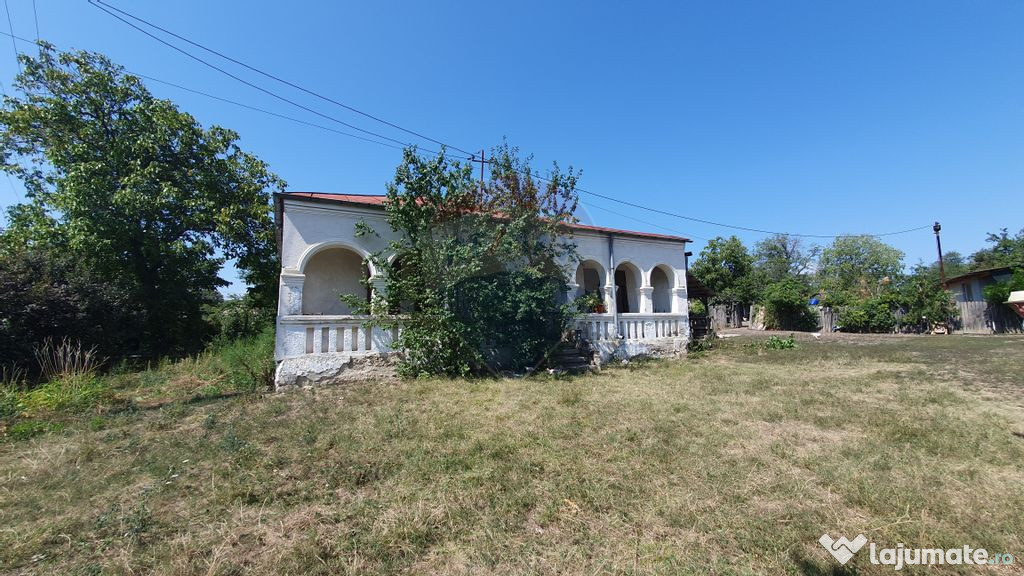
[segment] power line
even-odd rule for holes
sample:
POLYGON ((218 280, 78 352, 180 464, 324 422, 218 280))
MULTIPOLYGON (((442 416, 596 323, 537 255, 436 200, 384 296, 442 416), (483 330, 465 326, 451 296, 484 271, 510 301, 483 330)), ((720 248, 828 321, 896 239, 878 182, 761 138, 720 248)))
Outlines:
MULTIPOLYGON (((23 202, 24 197, 15 185, 11 177, 9 172, 7 170, 3 170, 5 176, 9 184, 12 191, 17 196, 19 204, 22 200, 23 202)), ((0 80, 0 92, 6 99, 8 95, 5 84, 0 80)))
MULTIPOLYGON (((186 56, 261 92, 304 110, 356 130, 394 143, 404 148, 410 144, 350 124, 298 103, 239 77, 137 26, 104 7, 108 5, 100 0, 89 0, 95 7, 136 30, 186 56)), ((627 206, 659 214, 714 226, 757 233, 785 235, 795 237, 827 239, 857 236, 867 236, 880 237, 907 233, 929 228, 928 225, 903 230, 871 234, 847 234, 829 235, 783 232, 729 224, 694 217, 637 204, 577 187, 576 191, 627 206)), ((247 65, 111 6, 110 8, 189 43, 264 75, 331 102, 347 108, 347 106, 266 73, 247 65)), ((275 116, 350 136, 354 135, 265 110, 151 78, 151 79, 226 102, 275 116)), ((475 155, 458 147, 446 145, 442 141, 429 138, 356 110, 366 116, 420 137, 464 153, 470 156, 469 160, 475 160, 475 155)), ((523 174, 550 182, 552 180, 524 170, 518 170, 523 174)), ((17 48, 12 26, 11 38, 17 54, 17 48)), ((360 139, 380 144, 384 143, 360 137, 360 139)), ((426 150, 435 154, 441 153, 426 150)), ((486 161, 489 165, 494 162, 486 161)))
POLYGON ((583 206, 596 209, 651 227, 656 228, 675 234, 707 241, 711 239, 657 224, 634 217, 588 202, 580 202, 583 206))
MULTIPOLYGON (((405 146, 400 146, 351 133, 276 112, 199 90, 130 70, 124 69, 131 75, 215 100, 260 113, 341 135, 377 144, 394 149, 404 150, 405 146)), ((0 35, 10 36, 16 40, 28 43, 34 43, 30 39, 0 31, 0 35)), ((424 148, 418 149, 432 154, 439 154, 440 152, 424 148)), ((58 52, 67 54, 66 50, 58 50, 58 52)))
POLYGON ((22 71, 17 44, 13 37, 14 37, 13 23, 9 9, 8 0, 4 0, 5 9, 9 25, 10 34, 12 38, 12 45, 14 50, 16 63, 20 72, 22 71))
MULTIPOLYGON (((389 143, 376 140, 329 127, 272 111, 205 92, 139 73, 129 72, 134 75, 155 82, 169 86, 188 92, 229 104, 275 117, 297 123, 365 141, 395 149, 404 150, 404 147, 389 143)), ((425 149, 423 150, 435 154, 439 153, 431 150, 425 149)))
MULTIPOLYGON (((669 211, 649 207, 576 187, 576 191, 621 204, 659 214, 719 227, 766 234, 796 237, 826 239, 856 237, 861 236, 882 237, 902 234, 931 228, 930 224, 903 230, 871 234, 866 233, 860 234, 843 234, 829 235, 807 234, 777 231, 727 224, 684 215, 669 211)), ((520 169, 519 173, 548 182, 554 182, 550 179, 542 176, 538 173, 520 169)))
POLYGON ((35 26, 36 36, 36 40, 37 44, 40 40, 39 23, 37 8, 36 4, 36 0, 32 0, 33 12, 35 26))
POLYGON ((471 156, 473 153, 458 147, 430 137, 356 108, 287 80, 241 61, 183 36, 126 11, 120 9, 101 0, 89 0, 90 3, 101 9, 105 7, 131 19, 169 35, 200 49, 290 87, 378 122, 435 144, 458 151, 471 156))
POLYGON ((160 38, 99 5, 89 0, 94 6, 129 26, 172 49, 202 64, 252 88, 303 110, 366 134, 389 141, 404 147, 411 146, 411 144, 356 126, 292 100, 246 80, 179 47, 160 38))
POLYGON ((576 188, 580 192, 628 206, 660 214, 714 226, 752 232, 776 235, 783 235, 795 237, 827 239, 863 236, 879 237, 897 235, 921 230, 932 227, 927 225, 902 230, 872 234, 847 234, 825 235, 784 232, 734 225, 707 220, 649 207, 586 190, 581 188, 576 188))

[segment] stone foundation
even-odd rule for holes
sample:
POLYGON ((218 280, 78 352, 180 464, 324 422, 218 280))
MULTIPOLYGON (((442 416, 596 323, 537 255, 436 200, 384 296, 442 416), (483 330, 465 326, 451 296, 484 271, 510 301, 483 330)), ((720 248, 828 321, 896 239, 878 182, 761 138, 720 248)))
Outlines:
POLYGON ((677 337, 646 340, 603 340, 591 343, 591 347, 594 352, 594 360, 599 364, 603 364, 618 360, 625 360, 638 356, 665 357, 675 357, 686 353, 686 339, 677 337))
POLYGON ((335 353, 321 353, 283 359, 278 363, 275 376, 275 385, 277 390, 289 388, 396 378, 397 353, 355 356, 335 353))

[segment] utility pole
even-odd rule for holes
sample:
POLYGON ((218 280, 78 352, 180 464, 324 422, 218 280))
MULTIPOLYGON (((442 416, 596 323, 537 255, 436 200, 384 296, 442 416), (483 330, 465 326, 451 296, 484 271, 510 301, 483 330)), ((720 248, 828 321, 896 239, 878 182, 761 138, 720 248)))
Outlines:
POLYGON ((938 254, 938 259, 940 275, 940 285, 944 288, 946 283, 944 270, 943 255, 942 253, 940 236, 941 226, 937 220, 932 227, 935 234, 938 254))
POLYGON ((484 191, 484 169, 486 162, 485 150, 482 149, 480 152, 480 157, 478 161, 476 154, 471 156, 470 161, 473 162, 480 162, 480 194, 482 198, 484 191))

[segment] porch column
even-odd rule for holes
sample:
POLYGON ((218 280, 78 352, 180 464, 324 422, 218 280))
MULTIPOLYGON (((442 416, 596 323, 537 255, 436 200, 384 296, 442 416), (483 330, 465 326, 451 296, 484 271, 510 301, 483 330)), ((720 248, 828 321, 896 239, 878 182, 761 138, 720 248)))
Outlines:
POLYGON ((566 303, 570 304, 576 299, 578 295, 579 285, 574 282, 570 282, 567 284, 566 297, 566 303))
POLYGON ((653 286, 643 286, 639 288, 639 311, 642 313, 653 313, 653 301, 652 297, 653 291, 653 286))
POLYGON ((301 273, 282 272, 280 276, 279 291, 279 307, 278 314, 283 316, 288 315, 298 315, 302 314, 302 297, 305 275, 301 273))
POLYGON ((614 313, 617 309, 616 305, 615 292, 615 285, 604 285, 604 297, 605 305, 607 313, 614 313))
POLYGON ((686 287, 677 287, 672 289, 672 312, 680 315, 679 336, 689 340, 690 336, 689 311, 687 291, 686 287))
POLYGON ((688 315, 688 302, 687 289, 684 287, 676 287, 671 290, 672 299, 671 306, 672 313, 688 315))
POLYGON ((370 278, 371 287, 371 309, 375 312, 386 312, 388 307, 388 301, 386 291, 386 280, 380 276, 375 276, 370 278))

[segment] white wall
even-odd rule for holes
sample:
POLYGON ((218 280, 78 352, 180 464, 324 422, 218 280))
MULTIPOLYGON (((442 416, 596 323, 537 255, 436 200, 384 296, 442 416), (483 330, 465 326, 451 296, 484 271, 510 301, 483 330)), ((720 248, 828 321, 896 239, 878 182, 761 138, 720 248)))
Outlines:
MULTIPOLYGON (((666 309, 674 313, 686 313, 688 309, 685 278, 685 256, 686 246, 683 242, 623 236, 614 236, 612 249, 616 269, 624 263, 630 264, 639 271, 640 286, 634 288, 638 294, 639 312, 652 313, 655 307, 653 299, 655 290, 651 282, 651 271, 660 264, 664 269, 674 272, 668 276, 668 291, 659 291, 659 297, 669 299, 659 301, 657 305, 658 310, 666 309)), ((577 231, 573 238, 580 261, 591 260, 600 264, 604 270, 609 270, 612 261, 607 234, 594 231, 577 231)), ((606 293, 606 301, 609 311, 614 310, 614 274, 606 274, 604 278, 606 293)), ((569 278, 578 278, 579 274, 570 273, 569 278)), ((565 263, 570 269, 577 265, 573 263, 565 263)), ((577 291, 582 294, 582 285, 577 291)), ((577 286, 570 286, 576 292, 577 286)))
MULTIPOLYGON (((286 198, 282 228, 282 288, 280 315, 298 315, 308 308, 302 305, 306 268, 318 252, 332 248, 346 248, 364 258, 374 252, 384 249, 395 234, 387 223, 383 209, 286 198), (359 221, 365 222, 379 234, 356 237, 356 226, 359 221)), ((638 312, 650 313, 655 309, 669 309, 675 313, 686 313, 688 308, 684 270, 686 245, 682 242, 615 235, 613 239, 614 268, 610 259, 608 233, 593 231, 576 231, 573 237, 579 260, 592 260, 602 267, 606 304, 611 312, 614 308, 614 274, 606 272, 627 262, 638 270, 639 286, 632 287, 637 294, 638 312), (658 304, 653 301, 655 289, 651 282, 651 272, 658 264, 675 273, 669 276, 668 302, 663 301, 663 291, 659 290, 658 304)), ((584 288, 579 285, 578 262, 563 261, 571 282, 569 296, 576 298, 584 288)), ((307 309, 312 310, 322 307, 320 296, 315 296, 318 302, 307 309)), ((370 269, 371 278, 375 271, 370 269)))

